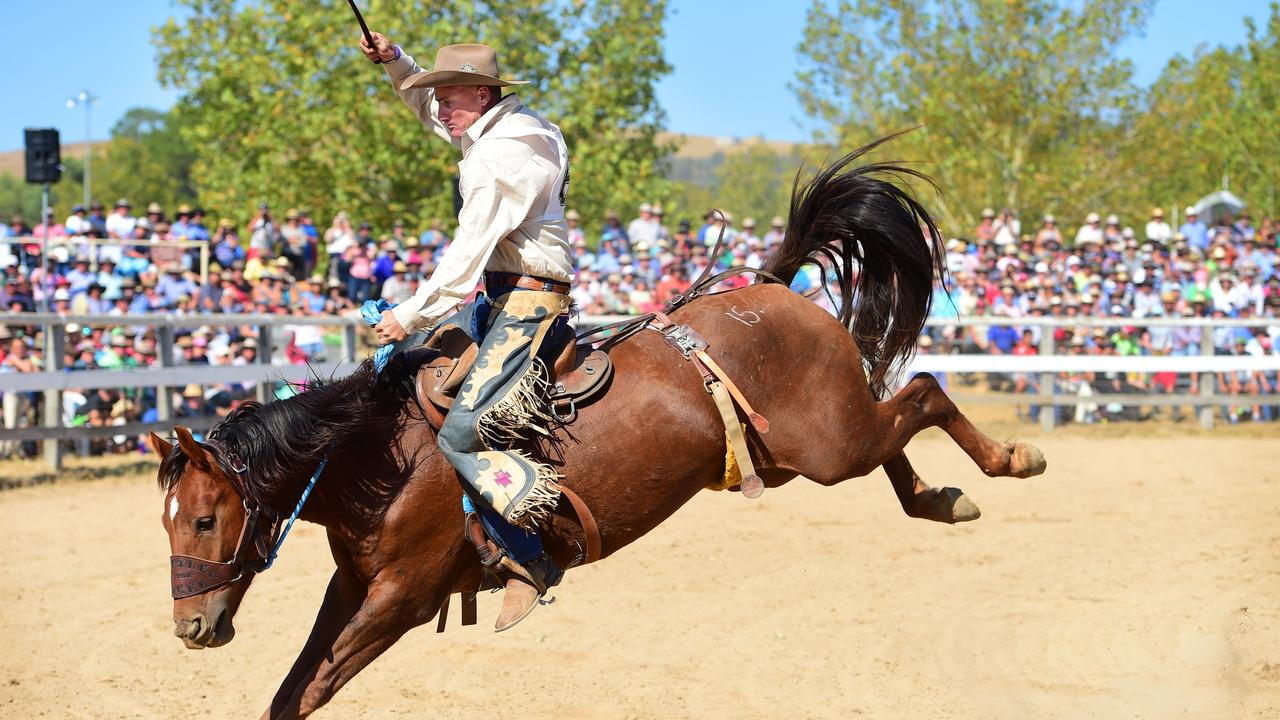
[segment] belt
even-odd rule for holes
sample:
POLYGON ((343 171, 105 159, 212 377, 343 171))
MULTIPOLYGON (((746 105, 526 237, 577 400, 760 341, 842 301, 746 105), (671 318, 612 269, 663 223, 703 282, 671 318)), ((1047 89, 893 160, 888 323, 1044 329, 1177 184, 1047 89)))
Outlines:
POLYGON ((497 272, 485 272, 485 287, 491 289, 505 288, 509 287, 568 295, 570 291, 570 283, 524 274, 497 272))

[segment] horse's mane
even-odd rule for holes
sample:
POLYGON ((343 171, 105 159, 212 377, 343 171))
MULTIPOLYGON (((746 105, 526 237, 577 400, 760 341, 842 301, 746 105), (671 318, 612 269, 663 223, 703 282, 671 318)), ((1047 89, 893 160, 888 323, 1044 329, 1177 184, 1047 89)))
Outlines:
MULTIPOLYGON (((210 431, 207 442, 218 465, 233 482, 237 479, 231 454, 236 456, 251 470, 239 476, 242 491, 252 499, 266 504, 304 472, 309 473, 325 458, 333 458, 353 450, 369 453, 371 465, 377 456, 386 452, 400 427, 400 409, 406 397, 394 384, 379 379, 368 359, 347 377, 327 382, 316 381, 306 390, 290 398, 267 404, 251 401, 240 405, 210 431)), ((176 443, 170 453, 161 462, 158 478, 161 488, 167 490, 176 484, 188 466, 189 460, 176 443)))

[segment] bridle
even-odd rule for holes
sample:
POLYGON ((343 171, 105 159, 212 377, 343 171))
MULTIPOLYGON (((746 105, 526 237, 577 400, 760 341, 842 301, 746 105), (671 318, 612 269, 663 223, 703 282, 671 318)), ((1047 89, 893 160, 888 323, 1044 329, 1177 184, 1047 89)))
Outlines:
POLYGON ((281 533, 280 514, 250 496, 243 484, 248 468, 236 453, 225 450, 211 441, 205 441, 206 445, 225 458, 234 475, 228 474, 231 485, 242 500, 245 516, 232 560, 222 562, 186 555, 170 555, 171 593, 175 600, 202 594, 239 580, 247 573, 257 573, 269 569, 281 533), (274 548, 270 554, 264 552, 264 548, 274 548), (249 559, 256 550, 256 559, 249 559))
POLYGON ((322 459, 303 491, 287 523, 281 525, 281 515, 251 494, 244 480, 249 468, 235 452, 228 450, 215 441, 207 439, 203 444, 211 449, 216 458, 225 458, 228 480, 241 499, 245 510, 245 517, 235 551, 230 561, 220 562, 187 555, 170 555, 171 593, 175 600, 202 594, 242 579, 246 571, 252 574, 263 572, 271 567, 278 553, 327 464, 329 458, 322 459), (256 559, 249 560, 250 553, 255 551, 256 559))

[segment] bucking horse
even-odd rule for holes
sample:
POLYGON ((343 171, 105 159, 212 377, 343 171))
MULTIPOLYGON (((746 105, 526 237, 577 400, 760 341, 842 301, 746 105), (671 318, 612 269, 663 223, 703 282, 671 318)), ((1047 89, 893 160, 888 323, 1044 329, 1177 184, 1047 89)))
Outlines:
MULTIPOLYGON (((859 162, 878 142, 849 154, 794 185, 785 240, 752 285, 715 293, 705 281, 673 300, 666 312, 640 318, 602 343, 611 371, 607 387, 527 443, 553 463, 578 504, 562 500, 542 529, 547 549, 562 568, 609 556, 656 527, 702 489, 729 481, 750 495, 800 477, 828 486, 884 467, 904 511, 913 517, 951 523, 977 519, 978 509, 958 488, 931 488, 916 475, 902 449, 913 436, 931 425, 941 427, 988 476, 1028 477, 1044 471, 1044 457, 1029 443, 994 441, 971 424, 930 375, 917 375, 896 393, 889 392, 899 369, 910 356, 929 311, 934 279, 944 277, 939 232, 923 206, 892 179, 917 174, 898 165, 859 162), (838 287, 835 315, 787 287, 804 264, 817 261, 838 287), (718 377, 729 378, 738 396, 728 413, 708 389, 718 377), (735 422, 742 432, 736 464, 726 449, 735 422), (715 366, 716 378, 688 356, 691 349, 715 366), (684 345, 672 342, 672 328, 685 329, 684 345), (749 475, 727 473, 731 464, 753 468, 749 475)), ((234 617, 256 573, 270 566, 289 513, 326 528, 335 568, 310 636, 262 716, 274 719, 307 717, 410 629, 443 614, 451 594, 476 592, 486 573, 465 533, 459 479, 434 442, 440 413, 422 398, 414 353, 406 351, 379 373, 367 360, 352 374, 271 404, 244 403, 200 441, 180 426, 173 444, 152 433, 151 443, 162 459, 158 477, 165 494, 162 522, 171 542, 175 633, 189 648, 222 647, 234 638, 234 617)))

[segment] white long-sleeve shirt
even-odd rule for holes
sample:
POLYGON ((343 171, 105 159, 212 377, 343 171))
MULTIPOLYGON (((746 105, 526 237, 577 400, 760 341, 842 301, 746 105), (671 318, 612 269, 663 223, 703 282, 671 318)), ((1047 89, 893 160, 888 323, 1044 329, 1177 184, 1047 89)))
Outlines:
POLYGON ((432 275, 413 297, 395 307, 392 312, 407 333, 431 327, 474 289, 484 271, 527 274, 567 282, 573 277, 572 257, 564 215, 569 180, 567 150, 557 127, 525 108, 515 94, 508 95, 482 115, 461 137, 454 138, 440 121, 433 88, 399 89, 403 80, 420 69, 410 56, 403 54, 397 60, 383 64, 400 97, 428 128, 458 148, 464 157, 459 164, 459 188, 463 201, 457 234, 432 275))

